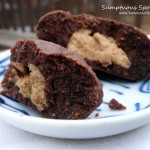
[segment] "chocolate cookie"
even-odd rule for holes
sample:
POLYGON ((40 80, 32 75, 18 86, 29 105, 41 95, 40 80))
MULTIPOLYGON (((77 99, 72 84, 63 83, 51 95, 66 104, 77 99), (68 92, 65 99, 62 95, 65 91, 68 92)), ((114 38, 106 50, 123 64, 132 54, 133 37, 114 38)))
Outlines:
POLYGON ((97 107, 102 103, 103 94, 100 83, 91 69, 85 62, 83 59, 73 53, 62 47, 56 44, 50 42, 39 40, 23 40, 17 42, 15 46, 11 49, 11 53, 10 64, 8 68, 5 73, 4 78, 2 82, 2 86, 4 89, 3 94, 10 94, 10 95, 29 107, 41 113, 43 117, 49 118, 62 119, 83 119, 87 117, 97 107))
POLYGON ((109 75, 114 75, 126 79, 133 80, 137 80, 146 77, 150 76, 150 41, 146 34, 139 29, 133 26, 123 23, 116 21, 88 15, 85 14, 73 15, 68 12, 61 11, 57 10, 59 11, 54 11, 47 14, 40 18, 37 27, 37 37, 44 40, 49 41, 62 45, 70 50, 75 52, 84 58, 91 67, 95 70, 105 73, 109 75))

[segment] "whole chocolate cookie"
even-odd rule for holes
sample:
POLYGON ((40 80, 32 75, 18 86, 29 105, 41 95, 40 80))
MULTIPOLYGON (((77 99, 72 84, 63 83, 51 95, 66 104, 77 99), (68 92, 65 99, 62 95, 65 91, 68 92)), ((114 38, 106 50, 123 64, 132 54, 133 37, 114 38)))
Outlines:
POLYGON ((150 41, 146 34, 139 29, 133 26, 113 20, 96 17, 84 14, 73 15, 68 12, 57 10, 59 11, 54 11, 47 14, 40 18, 37 27, 37 37, 44 40, 53 42, 61 45, 76 53, 84 58, 87 62, 94 70, 108 74, 126 79, 133 80, 137 80, 146 77, 150 76, 150 41))
POLYGON ((17 42, 15 46, 11 49, 11 53, 10 64, 8 68, 5 73, 4 78, 2 82, 2 87, 5 89, 1 93, 10 95, 29 107, 41 113, 43 117, 49 118, 62 119, 83 119, 87 117, 92 113, 92 111, 102 103, 103 94, 100 83, 96 77, 92 70, 86 63, 83 59, 73 53, 62 47, 56 44, 50 42, 39 40, 23 40, 17 42))

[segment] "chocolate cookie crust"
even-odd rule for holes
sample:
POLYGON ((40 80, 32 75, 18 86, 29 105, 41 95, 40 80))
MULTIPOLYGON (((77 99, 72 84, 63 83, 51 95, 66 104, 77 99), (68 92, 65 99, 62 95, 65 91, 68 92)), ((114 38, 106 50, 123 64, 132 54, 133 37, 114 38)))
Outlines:
POLYGON ((85 63, 85 61, 73 53, 58 45, 53 43, 40 40, 23 40, 17 42, 15 46, 11 50, 11 62, 3 78, 2 85, 6 91, 2 93, 9 94, 31 108, 35 110, 40 112, 43 116, 47 118, 62 119, 83 119, 87 117, 95 108, 99 106, 102 102, 103 93, 99 82, 95 75, 92 71, 90 67, 85 63), (40 93, 37 92, 40 91, 40 93))
POLYGON ((84 58, 90 66, 95 70, 106 73, 110 75, 114 75, 122 78, 132 80, 136 80, 141 79, 141 78, 150 76, 150 41, 148 37, 139 29, 133 26, 122 23, 112 20, 91 16, 84 14, 77 15, 73 15, 68 12, 60 11, 53 11, 41 17, 38 23, 37 30, 37 37, 44 40, 53 42, 61 45, 65 47, 67 47, 71 37, 75 32, 80 30, 81 29, 89 29, 91 32, 91 36, 95 33, 99 33, 107 37, 109 37, 113 38, 116 42, 118 47, 124 50, 124 51, 128 57, 132 65, 128 68, 123 68, 123 67, 116 64, 111 64, 110 66, 106 67, 105 67, 97 61, 92 61, 88 59, 84 58))

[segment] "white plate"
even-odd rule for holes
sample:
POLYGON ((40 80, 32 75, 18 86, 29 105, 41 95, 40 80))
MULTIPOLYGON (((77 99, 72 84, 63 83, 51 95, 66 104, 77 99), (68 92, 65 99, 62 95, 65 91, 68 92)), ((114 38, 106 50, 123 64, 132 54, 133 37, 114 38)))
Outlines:
MULTIPOLYGON (((0 96, 0 118, 12 125, 24 130, 34 133, 46 136, 52 137, 72 139, 85 139, 90 138, 103 137, 117 134, 129 131, 144 125, 150 122, 150 79, 146 79, 136 82, 131 82, 119 81, 106 78, 102 80, 103 89, 104 93, 104 101, 101 106, 94 111, 87 119, 83 120, 63 120, 47 119, 43 118, 37 113, 29 109, 15 100, 10 97, 6 96, 0 96), (127 107, 127 110, 118 111, 114 111, 108 108, 108 103, 112 98, 116 99, 127 107), (99 116, 95 115, 99 113, 99 116)), ((10 51, 5 52, 0 54, 0 80, 2 80, 4 72, 9 62, 10 51)))

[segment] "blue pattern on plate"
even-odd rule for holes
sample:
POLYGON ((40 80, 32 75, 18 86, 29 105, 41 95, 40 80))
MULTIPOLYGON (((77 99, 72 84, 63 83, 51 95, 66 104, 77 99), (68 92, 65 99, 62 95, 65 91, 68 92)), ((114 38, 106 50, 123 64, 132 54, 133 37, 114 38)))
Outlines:
POLYGON ((149 108, 147 107, 150 107, 150 104, 148 105, 143 109, 149 108))
POLYGON ((103 104, 108 105, 110 103, 103 101, 103 104))
POLYGON ((130 89, 130 86, 126 85, 123 83, 116 82, 111 80, 111 79, 108 78, 103 76, 102 78, 101 76, 101 79, 110 83, 114 85, 117 85, 126 89, 130 89))
MULTIPOLYGON (((89 117, 89 119, 98 118, 105 118, 118 116, 127 114, 132 112, 139 111, 143 109, 146 109, 150 107, 150 94, 149 96, 150 90, 150 79, 148 78, 142 81, 137 82, 133 83, 121 81, 114 80, 104 77, 102 77, 101 83, 103 87, 104 95, 104 100, 101 106, 95 109, 95 110, 89 117), (109 101, 113 98, 117 99, 120 102, 127 105, 127 109, 122 111, 116 111, 112 110, 108 107, 109 101), (96 115, 97 113, 101 114, 97 116, 96 115), (137 93, 133 95, 133 92, 137 93)), ((7 95, 4 96, 0 95, 0 107, 2 107, 6 109, 20 114, 27 115, 36 116, 40 117, 40 115, 26 107, 17 100, 7 95)), ((1 59, 0 60, 0 79, 2 80, 3 75, 9 63, 9 57, 10 53, 8 55, 1 59)))
POLYGON ((101 110, 102 109, 96 108, 95 111, 100 112, 101 110))
POLYGON ((19 101, 15 99, 8 95, 3 96, 17 103, 21 103, 19 101))
POLYGON ((136 111, 139 111, 140 109, 140 103, 135 103, 136 111))
POLYGON ((3 64, 1 63, 5 62, 10 59, 10 56, 8 56, 0 60, 0 64, 3 64))
POLYGON ((29 115, 29 114, 26 110, 20 109, 11 105, 5 101, 1 96, 0 98, 0 106, 7 109, 12 111, 15 112, 20 113, 25 115, 29 115), (6 106, 7 106, 7 107, 6 108, 6 106))
POLYGON ((109 90, 113 92, 114 92, 120 95, 123 95, 124 93, 117 90, 111 89, 109 90))
POLYGON ((4 58, 5 59, 0 60, 0 76, 4 76, 3 75, 9 63, 9 61, 7 61, 11 58, 8 56, 4 58))
POLYGON ((144 80, 139 88, 139 91, 145 93, 150 93, 150 79, 148 78, 144 80))

